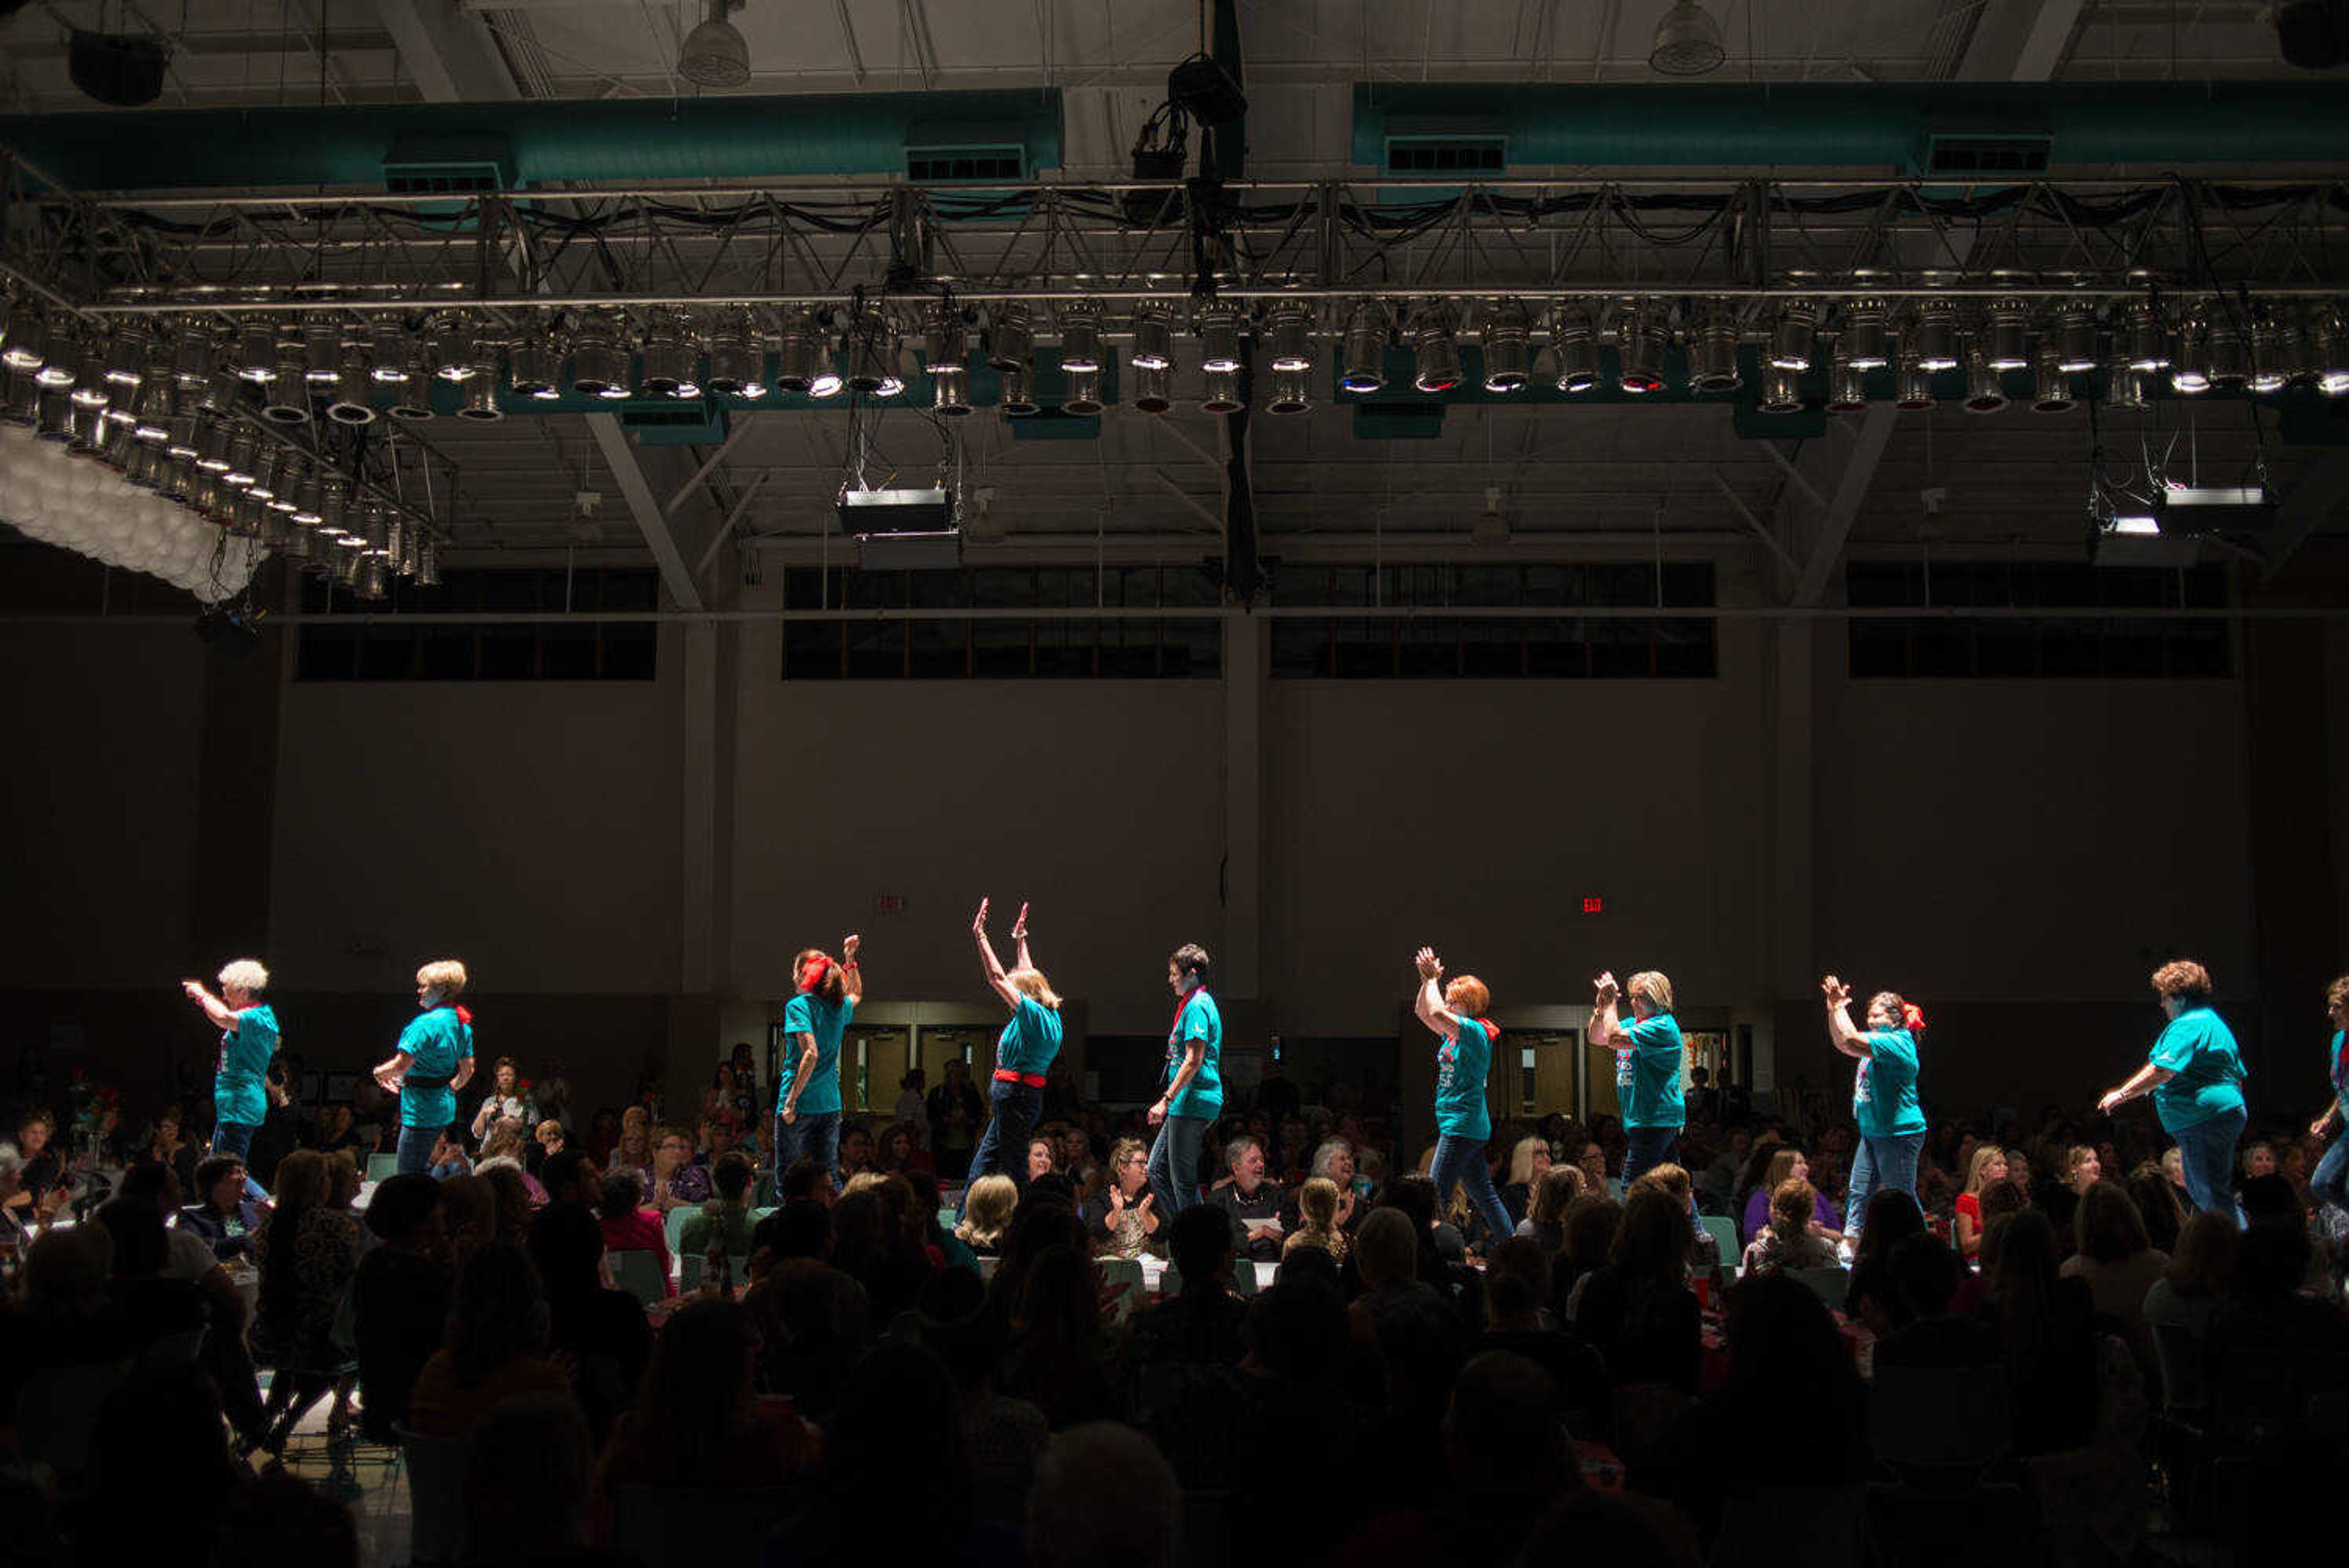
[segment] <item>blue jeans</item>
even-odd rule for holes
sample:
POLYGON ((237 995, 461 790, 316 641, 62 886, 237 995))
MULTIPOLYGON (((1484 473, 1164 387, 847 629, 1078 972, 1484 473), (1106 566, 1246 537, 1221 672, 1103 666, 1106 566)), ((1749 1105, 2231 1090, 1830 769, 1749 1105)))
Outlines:
POLYGON ((1169 1113, 1163 1123, 1149 1155, 1148 1176, 1164 1234, 1174 1213, 1206 1200, 1198 1187, 1198 1158, 1204 1135, 1211 1119, 1169 1113))
POLYGON ((776 1169, 779 1190, 782 1175, 802 1158, 816 1159, 836 1187, 839 1174, 838 1158, 843 1116, 841 1111, 812 1112, 801 1110, 792 1123, 785 1123, 779 1112, 775 1119, 776 1169))
POLYGON ((2234 1218, 2240 1228, 2245 1219, 2231 1192, 2235 1148, 2246 1125, 2247 1113, 2240 1107, 2220 1113, 2199 1125, 2173 1132, 2181 1158, 2182 1172, 2191 1210, 2215 1209, 2234 1218))
POLYGON ((1648 1170, 1669 1160, 1675 1148, 1679 1128, 1675 1127, 1625 1127, 1627 1142, 1621 1179, 1627 1189, 1648 1170))
MULTIPOLYGON (((242 1161, 247 1159, 251 1142, 258 1129, 257 1126, 222 1120, 216 1123, 211 1151, 212 1155, 233 1157, 242 1161)), ((248 1168, 244 1180, 243 1195, 248 1199, 261 1202, 269 1201, 267 1191, 254 1180, 248 1168)))
POLYGON ((401 1126, 396 1147, 396 1168, 398 1174, 429 1173, 433 1150, 444 1128, 422 1127, 401 1126))
POLYGON ((963 1200, 957 1212, 967 1208, 968 1186, 987 1174, 999 1172, 1009 1177, 1023 1194, 1027 1181, 1027 1144, 1041 1111, 1041 1091, 1020 1083, 995 1080, 990 1085, 989 1096, 992 1113, 968 1166, 963 1200))
POLYGON ((1431 1169, 1439 1217, 1447 1210, 1454 1188, 1464 1184, 1470 1203, 1482 1219, 1492 1237, 1487 1251, 1512 1237, 1516 1231, 1493 1183, 1485 1157, 1485 1139, 1440 1133, 1431 1169))
POLYGON ((2349 1210, 2349 1130, 2336 1137, 2320 1161, 2311 1179, 2310 1189, 2312 1199, 2349 1210))
POLYGON ((1862 1230, 1868 1201, 1878 1189, 1890 1189, 1905 1192, 1914 1200, 1917 1167, 1925 1134, 1920 1133, 1882 1137, 1861 1136, 1850 1168, 1845 1228, 1857 1240, 1862 1230))

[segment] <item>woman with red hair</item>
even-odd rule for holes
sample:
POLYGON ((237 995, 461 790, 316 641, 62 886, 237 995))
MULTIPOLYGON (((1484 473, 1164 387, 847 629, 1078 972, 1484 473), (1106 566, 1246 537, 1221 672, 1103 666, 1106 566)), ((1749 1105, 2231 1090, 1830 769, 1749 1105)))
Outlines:
POLYGON ((2106 1115, 2129 1099, 2149 1095, 2163 1128, 2178 1144, 2189 1204, 2196 1210, 2217 1209, 2242 1225, 2245 1220, 2231 1189, 2235 1147, 2246 1123, 2245 1103, 2240 1086, 2246 1075, 2235 1036, 2209 1003, 2213 982, 2205 966, 2183 959, 2163 965, 2149 979, 2168 1021, 2138 1072, 2100 1098, 2097 1109, 2106 1115))
POLYGON ((1919 1058, 1917 1036, 1926 1029, 1922 1012, 1896 992, 1879 992, 1868 1002, 1865 1032, 1854 1027, 1848 1010, 1852 993, 1848 985, 1831 973, 1822 981, 1831 1044, 1857 1063, 1853 1106, 1861 1142, 1852 1162, 1845 1214, 1865 1216, 1868 1200, 1879 1188, 1897 1189, 1915 1199, 1917 1165, 1928 1126, 1918 1098, 1919 1058))
POLYGON ((817 1158, 837 1185, 843 1104, 839 1081, 839 1056, 845 1030, 864 992, 857 956, 862 938, 852 934, 844 939, 840 961, 817 949, 802 950, 792 961, 796 993, 785 1007, 783 1026, 796 1055, 787 1055, 779 1080, 776 1122, 776 1171, 786 1171, 802 1158, 817 1158))
POLYGON ((1468 1199, 1485 1221, 1493 1248, 1514 1235, 1516 1228, 1493 1183, 1484 1149, 1492 1131, 1485 1088, 1498 1031, 1482 1015, 1489 1007, 1489 991, 1479 979, 1464 974, 1442 984, 1443 965, 1432 949, 1423 947, 1416 954, 1413 961, 1422 982, 1415 1003, 1415 1015, 1441 1039, 1433 1110, 1439 1136, 1431 1167, 1439 1213, 1449 1205, 1454 1190, 1464 1184, 1468 1199))

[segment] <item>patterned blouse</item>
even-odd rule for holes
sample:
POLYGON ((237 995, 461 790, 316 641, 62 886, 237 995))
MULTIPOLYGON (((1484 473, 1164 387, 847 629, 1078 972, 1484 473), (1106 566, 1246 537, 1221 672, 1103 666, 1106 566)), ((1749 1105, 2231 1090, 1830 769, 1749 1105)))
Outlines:
POLYGON ((357 1219, 347 1211, 316 1206, 300 1214, 293 1239, 295 1250, 291 1288, 273 1290, 271 1259, 282 1221, 274 1216, 254 1234, 250 1251, 262 1281, 250 1338, 255 1360, 281 1368, 329 1372, 339 1370, 350 1357, 334 1336, 337 1319, 356 1269, 360 1235, 357 1219))

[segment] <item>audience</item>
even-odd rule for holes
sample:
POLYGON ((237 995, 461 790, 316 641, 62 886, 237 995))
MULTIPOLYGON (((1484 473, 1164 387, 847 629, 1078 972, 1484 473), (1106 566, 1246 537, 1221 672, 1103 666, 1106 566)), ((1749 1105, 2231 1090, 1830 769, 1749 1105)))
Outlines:
POLYGON ((287 1435, 312 1404, 332 1388, 346 1368, 347 1355, 334 1336, 336 1318, 356 1271, 359 1231, 353 1215, 332 1205, 331 1161, 313 1149, 287 1154, 277 1169, 273 1212, 254 1239, 253 1254, 259 1275, 257 1303, 250 1336, 255 1361, 274 1368, 260 1445, 273 1454, 282 1452, 287 1435))
POLYGON ((1228 1179, 1216 1185, 1208 1200, 1227 1216, 1232 1243, 1248 1259, 1258 1262, 1278 1262, 1282 1251, 1283 1227, 1280 1216, 1285 1196, 1279 1185, 1267 1178, 1267 1161, 1261 1140, 1252 1135, 1242 1135, 1225 1145, 1228 1179))
POLYGON ((533 1393, 571 1394, 571 1380, 561 1366, 545 1357, 549 1344, 549 1309, 535 1269, 521 1248, 501 1241, 483 1246, 468 1260, 458 1275, 443 1345, 422 1366, 409 1400, 409 1427, 425 1436, 470 1439, 489 1412, 508 1399, 533 1393))
POLYGON ((995 1256, 1011 1220, 1020 1193, 1011 1177, 992 1172, 971 1183, 968 1190, 965 1211, 954 1232, 979 1257, 995 1256))
POLYGON ((805 1425, 786 1406, 763 1403, 754 1394, 753 1368, 758 1343, 750 1315, 739 1303, 704 1297, 686 1303, 671 1315, 655 1346, 638 1400, 616 1426, 597 1468, 596 1489, 607 1499, 626 1486, 763 1487, 781 1484, 811 1465, 815 1449, 805 1425))
POLYGON ((422 1367, 440 1345, 454 1288, 453 1253, 449 1241, 440 1184, 420 1172, 390 1177, 375 1189, 365 1220, 378 1242, 358 1263, 352 1284, 354 1340, 362 1404, 362 1434, 373 1442, 388 1442, 407 1418, 409 1394, 422 1367))
POLYGON ((586 1210, 568 1205, 548 1208, 532 1222, 527 1250, 542 1282, 547 1306, 549 1350, 570 1365, 573 1388, 585 1414, 591 1438, 600 1444, 635 1397, 651 1350, 651 1333, 641 1303, 631 1293, 605 1287, 601 1270, 605 1245, 601 1226, 586 1210))
POLYGON ((2127 1333, 2137 1333, 2144 1323, 2143 1307, 2150 1289, 2162 1279, 2169 1261, 2167 1254, 2152 1246, 2137 1206, 2118 1183, 2095 1179, 2081 1191, 2075 1217, 2078 1251, 2061 1263, 2060 1275, 2087 1282, 2096 1311, 2127 1333))
POLYGON ((1744 1270, 1748 1275, 1773 1272, 1785 1269, 1834 1268, 1839 1262, 1835 1246, 1821 1235, 1816 1217, 1819 1198, 1808 1181, 1797 1175, 1780 1182, 1772 1193, 1768 1224, 1760 1231, 1744 1252, 1744 1270))
POLYGON ((708 1176, 711 1197, 684 1220, 679 1234, 679 1251, 682 1256, 748 1258, 753 1250, 754 1220, 749 1205, 756 1169, 749 1157, 730 1149, 714 1162, 708 1176))
POLYGON ((603 1179, 596 1210, 605 1248, 612 1252, 637 1251, 650 1253, 655 1258, 666 1293, 673 1295, 676 1290, 664 1224, 658 1215, 640 1206, 644 1188, 636 1172, 616 1166, 603 1179))

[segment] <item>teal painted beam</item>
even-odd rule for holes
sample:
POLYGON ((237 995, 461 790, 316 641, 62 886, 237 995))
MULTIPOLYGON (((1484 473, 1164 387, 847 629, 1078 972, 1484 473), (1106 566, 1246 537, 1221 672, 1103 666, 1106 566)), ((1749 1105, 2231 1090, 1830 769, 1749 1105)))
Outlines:
POLYGON ((0 117, 0 142, 74 191, 261 188, 384 189, 384 161, 393 150, 498 147, 517 188, 575 182, 721 181, 905 172, 907 149, 978 135, 1021 148, 1030 175, 1062 163, 1062 105, 1059 88, 853 95, 514 101, 352 107, 183 109, 0 117))
POLYGON ((2141 164, 2148 173, 2178 164, 2340 163, 2349 147, 2349 85, 2336 80, 1889 84, 1356 84, 1352 161, 1382 168, 1389 136, 1503 135, 1507 167, 1801 168, 1921 173, 1928 143, 1935 136, 2044 135, 2051 138, 2055 166, 2141 164))

